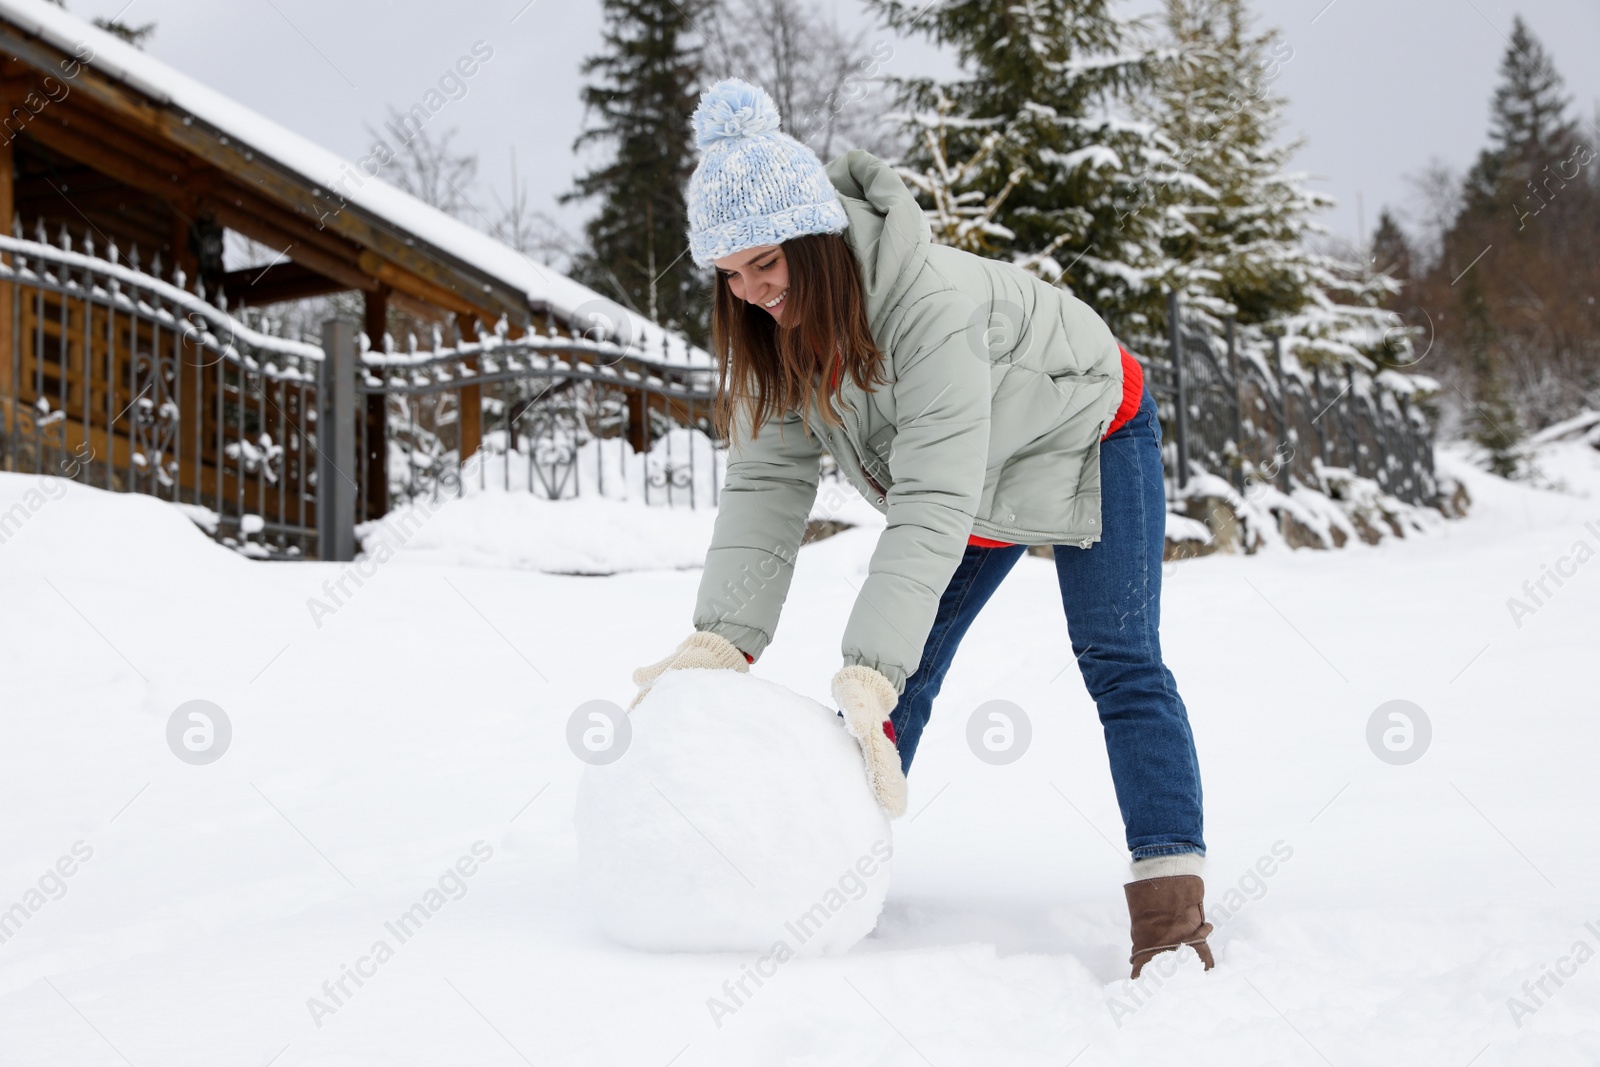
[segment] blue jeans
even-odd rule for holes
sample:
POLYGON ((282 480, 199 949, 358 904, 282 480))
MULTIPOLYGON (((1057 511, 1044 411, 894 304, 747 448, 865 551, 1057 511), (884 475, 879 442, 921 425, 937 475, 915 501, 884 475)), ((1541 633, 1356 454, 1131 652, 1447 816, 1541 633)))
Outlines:
MULTIPOLYGON (((1201 782, 1193 735, 1173 676, 1162 660, 1158 631, 1166 507, 1159 424, 1155 400, 1147 387, 1136 415, 1101 443, 1102 539, 1086 549, 1075 545, 1054 545, 1055 564, 1073 652, 1100 716, 1128 846, 1134 859, 1185 852, 1204 853, 1201 782)), ((968 547, 941 599, 919 666, 908 679, 891 717, 904 770, 908 771, 933 704, 961 639, 981 609, 1026 549, 1020 545, 1001 548, 968 547)))

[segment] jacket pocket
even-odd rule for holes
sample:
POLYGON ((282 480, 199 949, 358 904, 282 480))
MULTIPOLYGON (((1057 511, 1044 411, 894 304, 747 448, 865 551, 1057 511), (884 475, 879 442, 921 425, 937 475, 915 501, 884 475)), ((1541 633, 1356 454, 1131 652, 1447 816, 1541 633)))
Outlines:
POLYGON ((1101 373, 1077 374, 1050 374, 1051 382, 1061 400, 1061 421, 1077 418, 1080 412, 1105 396, 1106 385, 1115 381, 1112 375, 1101 373))
POLYGON ((897 427, 890 425, 879 429, 868 439, 861 455, 862 465, 875 482, 886 488, 892 480, 890 463, 894 453, 897 427))

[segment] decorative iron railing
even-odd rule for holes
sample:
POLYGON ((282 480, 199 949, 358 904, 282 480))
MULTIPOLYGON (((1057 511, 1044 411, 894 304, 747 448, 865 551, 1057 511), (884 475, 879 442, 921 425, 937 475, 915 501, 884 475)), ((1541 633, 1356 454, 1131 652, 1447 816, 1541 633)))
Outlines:
POLYGON ((1197 469, 1225 477, 1242 493, 1251 481, 1269 483, 1287 493, 1294 482, 1319 489, 1328 485, 1324 473, 1336 467, 1375 481, 1384 492, 1413 505, 1435 506, 1438 494, 1432 451, 1434 427, 1424 407, 1414 401, 1418 380, 1393 370, 1357 367, 1354 363, 1302 365, 1291 352, 1293 338, 1262 328, 1246 331, 1229 322, 1220 334, 1187 313, 1175 295, 1169 298, 1169 341, 1165 359, 1143 359, 1151 392, 1156 395, 1165 432, 1169 489, 1181 490, 1197 469))
POLYGON ((64 474, 104 489, 145 493, 200 509, 191 513, 218 536, 254 554, 302 557, 311 551, 316 512, 313 415, 322 353, 316 346, 268 335, 231 316, 220 293, 212 304, 197 279, 191 293, 180 270, 170 282, 159 277, 159 257, 146 273, 134 249, 125 262, 113 243, 100 258, 91 239, 77 252, 64 229, 57 245, 47 244, 41 223, 35 240, 0 236, 0 469, 64 474))
MULTIPOLYGON (((437 329, 431 350, 419 350, 414 335, 400 352, 387 337, 384 351, 363 351, 360 393, 383 400, 385 417, 362 422, 360 450, 365 456, 381 450, 388 458, 388 491, 390 501, 464 494, 470 486, 460 477, 465 457, 478 455, 472 469, 480 489, 522 490, 553 501, 591 494, 652 505, 716 507, 725 454, 713 439, 712 408, 717 393, 714 367, 652 358, 639 347, 596 328, 587 333, 561 332, 547 319, 544 331, 509 340, 504 326, 470 340, 437 329)), ((371 515, 371 486, 366 486, 358 511, 371 515)))

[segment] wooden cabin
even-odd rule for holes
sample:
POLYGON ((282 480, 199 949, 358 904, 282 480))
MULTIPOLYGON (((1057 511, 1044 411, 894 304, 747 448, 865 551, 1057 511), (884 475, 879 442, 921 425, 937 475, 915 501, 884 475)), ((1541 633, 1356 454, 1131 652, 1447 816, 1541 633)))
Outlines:
MULTIPOLYGON (((216 522, 302 533, 315 529, 315 423, 323 355, 315 345, 250 330, 241 321, 241 309, 345 290, 361 292, 368 344, 381 350, 391 304, 452 322, 467 339, 592 335, 596 322, 654 364, 706 367, 706 354, 551 269, 384 182, 380 164, 344 160, 43 0, 0 0, 0 368, 0 469, 60 474, 113 489, 149 492, 210 509, 216 522), (222 256, 226 230, 278 251, 268 265, 228 271, 222 256)), ((357 382, 359 470, 344 479, 360 486, 357 522, 386 512, 385 395, 360 392, 371 373, 357 382)), ((649 370, 630 401, 628 427, 635 448, 649 447, 651 402, 675 404, 704 393, 705 383, 666 382, 649 370)), ((458 457, 476 453, 483 433, 478 357, 450 363, 459 400, 458 457)), ((682 409, 674 417, 693 425, 705 412, 682 409)), ((434 359, 430 381, 449 379, 434 359)))

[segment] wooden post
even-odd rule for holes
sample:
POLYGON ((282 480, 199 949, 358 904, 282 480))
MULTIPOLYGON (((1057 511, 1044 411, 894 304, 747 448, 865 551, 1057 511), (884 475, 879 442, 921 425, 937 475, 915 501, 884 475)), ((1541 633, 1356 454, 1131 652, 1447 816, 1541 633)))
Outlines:
POLYGON ((627 413, 626 436, 629 444, 636 454, 644 454, 650 450, 652 443, 650 435, 651 425, 649 414, 651 394, 639 387, 626 393, 627 413))
MULTIPOLYGON (((387 483, 387 395, 379 393, 366 396, 365 410, 366 432, 366 454, 363 458, 363 482, 366 505, 364 520, 379 519, 388 512, 387 483)), ((382 352, 387 323, 388 285, 380 285, 379 289, 365 293, 365 331, 374 350, 382 352)))
MULTIPOLYGON (((459 460, 464 465, 482 447, 482 385, 468 385, 459 389, 459 460)), ((457 328, 461 337, 475 336, 475 317, 463 313, 456 313, 457 328)))
POLYGON ((184 288, 192 293, 195 278, 199 270, 199 261, 190 248, 191 219, 178 204, 169 204, 170 216, 169 238, 172 248, 172 254, 168 267, 170 280, 175 274, 175 269, 181 269, 185 276, 184 288))
MULTIPOLYGON (((0 429, 5 435, 4 468, 14 469, 16 394, 14 388, 18 354, 14 351, 13 288, 10 283, 0 283, 0 398, 0 416, 5 420, 0 429)), ((14 215, 14 160, 12 139, 0 130, 0 136, 7 137, 0 147, 0 226, 9 237, 14 215)))

